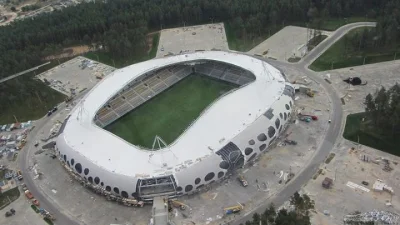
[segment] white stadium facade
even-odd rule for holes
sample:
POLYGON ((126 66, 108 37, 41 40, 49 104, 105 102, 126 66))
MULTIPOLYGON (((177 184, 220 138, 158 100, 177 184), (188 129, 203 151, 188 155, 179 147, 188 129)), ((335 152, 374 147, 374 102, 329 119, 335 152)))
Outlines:
POLYGON ((101 186, 107 191, 125 198, 148 200, 161 195, 176 196, 193 193, 210 183, 217 181, 253 160, 263 152, 268 151, 271 144, 283 130, 291 115, 294 104, 294 90, 283 73, 265 62, 250 56, 231 52, 217 51, 203 51, 194 53, 165 57, 136 64, 117 70, 103 79, 78 103, 64 123, 56 143, 56 149, 61 157, 70 168, 82 177, 95 185, 101 186), (111 123, 194 72, 239 85, 239 87, 223 95, 210 104, 174 142, 158 150, 145 149, 134 145, 102 128, 111 123))

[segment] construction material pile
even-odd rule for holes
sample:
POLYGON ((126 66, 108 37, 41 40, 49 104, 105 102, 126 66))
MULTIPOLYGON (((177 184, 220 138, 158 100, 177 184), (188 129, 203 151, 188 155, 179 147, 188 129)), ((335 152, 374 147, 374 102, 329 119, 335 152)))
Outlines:
POLYGON ((350 77, 344 80, 343 81, 354 86, 357 85, 366 85, 367 83, 368 82, 362 83, 362 80, 358 77, 350 77))
POLYGON ((398 224, 399 219, 399 215, 396 214, 391 212, 385 211, 379 211, 375 210, 371 212, 362 213, 354 215, 346 215, 344 218, 344 224, 367 223, 370 222, 378 223, 379 224, 383 223, 384 224, 398 224))

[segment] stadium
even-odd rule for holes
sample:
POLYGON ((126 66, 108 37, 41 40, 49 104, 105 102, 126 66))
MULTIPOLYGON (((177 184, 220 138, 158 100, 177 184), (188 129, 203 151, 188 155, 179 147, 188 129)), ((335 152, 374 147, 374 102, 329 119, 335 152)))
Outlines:
POLYGON ((146 200, 162 195, 171 197, 194 193, 206 185, 219 180, 257 158, 263 152, 268 151, 270 146, 283 130, 289 119, 294 105, 294 90, 284 74, 267 63, 253 57, 232 52, 214 51, 203 51, 194 53, 171 56, 139 63, 117 70, 103 79, 78 103, 64 123, 56 142, 56 148, 61 157, 69 167, 86 180, 118 196, 146 200))

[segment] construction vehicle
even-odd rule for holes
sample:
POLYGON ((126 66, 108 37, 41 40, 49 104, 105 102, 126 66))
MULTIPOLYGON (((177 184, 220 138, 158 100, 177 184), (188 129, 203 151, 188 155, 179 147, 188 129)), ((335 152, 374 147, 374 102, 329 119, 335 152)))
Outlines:
POLYGON ((315 93, 311 90, 307 90, 306 93, 309 97, 314 97, 315 93))
POLYGON ((32 199, 33 197, 32 193, 28 190, 27 190, 23 193, 25 193, 25 195, 28 199, 32 199))
POLYGON ((238 179, 238 180, 242 185, 243 187, 247 187, 248 186, 248 182, 247 181, 244 177, 243 175, 239 175, 237 179, 238 179))
POLYGON ((292 145, 297 145, 297 142, 293 140, 286 139, 284 142, 287 144, 292 145))
POLYGON ((238 205, 233 206, 225 208, 224 209, 225 214, 228 215, 240 212, 242 209, 243 211, 244 206, 242 204, 238 203, 238 205))
POLYGON ((169 205, 174 206, 172 207, 178 208, 182 210, 185 210, 188 206, 185 204, 179 201, 175 200, 169 200, 169 205))

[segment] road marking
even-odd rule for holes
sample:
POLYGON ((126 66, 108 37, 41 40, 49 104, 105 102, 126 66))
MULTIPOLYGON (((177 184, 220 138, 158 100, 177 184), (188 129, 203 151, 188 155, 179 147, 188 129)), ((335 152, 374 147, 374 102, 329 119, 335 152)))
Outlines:
POLYGON ((364 187, 349 181, 348 181, 346 185, 347 186, 353 189, 357 189, 356 188, 368 193, 369 191, 370 193, 370 190, 364 187))
POLYGON ((214 201, 215 199, 218 195, 218 193, 215 193, 213 199, 214 201))

